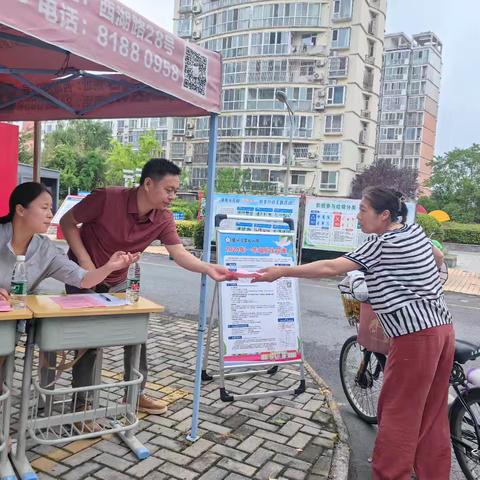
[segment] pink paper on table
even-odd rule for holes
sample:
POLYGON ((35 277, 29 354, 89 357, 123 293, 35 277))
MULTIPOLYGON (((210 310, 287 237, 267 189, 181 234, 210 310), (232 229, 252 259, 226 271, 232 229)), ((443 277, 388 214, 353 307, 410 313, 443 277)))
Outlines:
POLYGON ((69 294, 71 295, 59 296, 51 296, 50 299, 56 303, 56 304, 65 309, 90 308, 101 307, 105 307, 105 304, 93 296, 89 294, 69 294))
POLYGON ((0 312, 8 312, 13 310, 9 302, 1 300, 0 303, 0 312))

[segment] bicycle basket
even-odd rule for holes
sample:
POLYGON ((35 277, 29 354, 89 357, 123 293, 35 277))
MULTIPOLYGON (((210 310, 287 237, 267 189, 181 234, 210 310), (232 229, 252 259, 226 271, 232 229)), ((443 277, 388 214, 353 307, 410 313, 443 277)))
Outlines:
POLYGON ((339 286, 340 293, 345 315, 350 326, 355 326, 359 324, 360 318, 360 310, 361 302, 353 297, 348 288, 344 285, 340 284, 339 286))

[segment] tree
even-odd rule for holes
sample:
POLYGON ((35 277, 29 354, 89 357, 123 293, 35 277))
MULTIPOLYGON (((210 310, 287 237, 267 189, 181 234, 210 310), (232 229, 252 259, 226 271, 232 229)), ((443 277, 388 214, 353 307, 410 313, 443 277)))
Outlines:
POLYGON ((406 198, 412 199, 416 198, 417 191, 419 186, 417 179, 418 173, 416 169, 408 169, 410 168, 401 169, 383 162, 376 161, 364 171, 356 176, 352 183, 351 198, 361 198, 362 192, 366 187, 377 186, 388 188, 392 188, 403 193, 406 198))
POLYGON ((243 171, 239 169, 229 167, 217 169, 216 176, 215 187, 217 192, 224 193, 239 193, 242 191, 242 187, 244 175, 243 171))
POLYGON ((455 149, 441 156, 435 157, 432 162, 432 175, 428 183, 432 190, 432 197, 440 207, 449 213, 453 220, 464 222, 475 222, 480 223, 480 144, 474 144, 468 149, 455 149))
POLYGON ((50 168, 60 169, 60 193, 63 197, 70 192, 77 192, 78 190, 89 191, 105 185, 105 177, 106 161, 112 137, 110 128, 101 122, 82 120, 62 124, 54 131, 45 137, 45 148, 42 156, 44 164, 50 168))
POLYGON ((134 170, 137 168, 142 168, 145 163, 151 158, 160 157, 162 153, 162 147, 155 136, 155 132, 151 131, 142 135, 139 139, 139 146, 138 150, 134 150, 132 145, 124 145, 114 139, 111 143, 112 148, 108 156, 108 167, 106 175, 108 185, 124 185, 123 169, 134 170))
POLYGON ((19 163, 33 165, 33 133, 30 131, 22 131, 19 135, 19 153, 18 151, 19 163))

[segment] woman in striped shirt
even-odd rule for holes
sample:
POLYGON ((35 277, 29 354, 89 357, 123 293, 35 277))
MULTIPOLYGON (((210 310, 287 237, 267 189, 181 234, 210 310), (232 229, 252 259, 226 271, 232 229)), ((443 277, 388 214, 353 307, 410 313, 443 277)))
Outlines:
POLYGON ((363 232, 374 235, 356 250, 334 260, 324 260, 293 267, 273 267, 262 270, 262 281, 273 281, 281 277, 318 278, 340 275, 360 268, 365 274, 371 304, 387 336, 392 338, 378 409, 379 428, 373 455, 373 478, 379 480, 410 480, 413 469, 418 479, 448 480, 450 471, 450 444, 448 418, 448 387, 455 346, 452 319, 445 302, 438 270, 443 261, 443 255, 430 241, 419 225, 405 225, 407 208, 398 191, 372 186, 364 191, 358 218, 363 232))

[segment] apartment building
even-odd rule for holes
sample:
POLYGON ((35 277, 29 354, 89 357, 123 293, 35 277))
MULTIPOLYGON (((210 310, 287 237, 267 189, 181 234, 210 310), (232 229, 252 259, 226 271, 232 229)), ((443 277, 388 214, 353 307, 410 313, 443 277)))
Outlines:
POLYGON ((403 33, 385 35, 384 67, 382 73, 382 81, 377 152, 378 159, 402 168, 414 168, 418 170, 418 179, 421 187, 431 175, 431 167, 430 163, 434 156, 442 61, 442 43, 434 33, 428 32, 414 35, 410 37, 403 33))
MULTIPOLYGON (((219 123, 218 166, 250 169, 253 188, 271 185, 279 192, 284 191, 287 162, 290 157, 289 193, 304 192, 336 196, 348 196, 354 175, 373 161, 376 141, 386 5, 386 0, 309 0, 300 2, 279 0, 176 0, 175 34, 206 48, 221 52, 223 59, 223 105, 219 123), (285 104, 276 98, 283 91, 294 114, 291 118, 285 104), (288 157, 292 132, 292 156, 288 157)), ((192 187, 197 188, 205 183, 207 174, 208 118, 191 118, 186 120, 184 135, 172 135, 172 147, 185 152, 185 165, 190 169, 192 187)))

